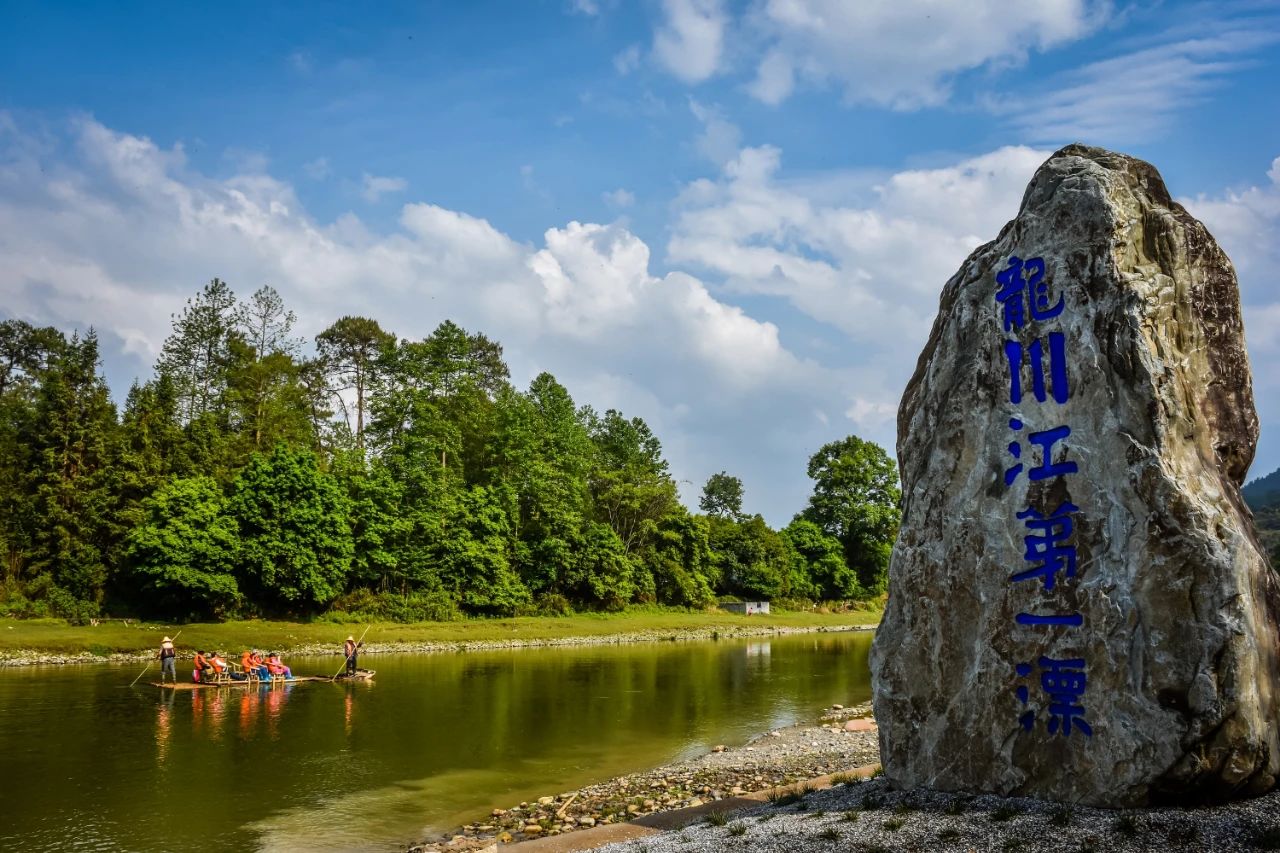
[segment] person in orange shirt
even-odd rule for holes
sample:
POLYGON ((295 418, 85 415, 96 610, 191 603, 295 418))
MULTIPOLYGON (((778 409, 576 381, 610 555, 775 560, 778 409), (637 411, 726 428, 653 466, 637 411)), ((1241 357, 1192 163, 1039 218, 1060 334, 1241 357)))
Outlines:
POLYGON ((216 675, 221 675, 227 669, 227 665, 220 652, 216 652, 207 660, 216 675))
POLYGON ((257 672, 258 678, 262 680, 268 680, 270 677, 270 671, 262 655, 258 650, 254 650, 251 659, 251 661, 257 672))
POLYGON ((204 671, 208 666, 204 651, 200 650, 196 652, 194 660, 193 681, 199 683, 204 671))
POLYGON ((251 674, 253 669, 252 662, 252 656, 250 650, 244 650, 241 655, 240 660, 240 672, 232 672, 232 678, 239 680, 247 680, 251 674))

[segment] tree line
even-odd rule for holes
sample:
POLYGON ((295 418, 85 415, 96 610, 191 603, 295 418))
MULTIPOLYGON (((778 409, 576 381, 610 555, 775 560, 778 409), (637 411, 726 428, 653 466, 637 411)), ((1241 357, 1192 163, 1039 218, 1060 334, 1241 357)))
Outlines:
POLYGON ((102 374, 97 338, 11 320, 0 322, 0 615, 55 615, 82 621, 103 613, 177 619, 262 615, 307 616, 333 610, 404 620, 615 609, 646 603, 701 609, 722 596, 827 600, 868 598, 881 594, 899 517, 896 467, 880 447, 851 436, 824 446, 809 461, 815 488, 807 506, 781 531, 744 512, 742 482, 724 471, 709 478, 696 514, 682 505, 659 440, 643 419, 581 405, 547 372, 522 391, 512 386, 500 344, 446 320, 422 340, 398 339, 371 318, 343 316, 307 344, 294 335, 295 316, 269 286, 242 300, 215 278, 176 314, 150 380, 134 384, 118 412, 102 374))

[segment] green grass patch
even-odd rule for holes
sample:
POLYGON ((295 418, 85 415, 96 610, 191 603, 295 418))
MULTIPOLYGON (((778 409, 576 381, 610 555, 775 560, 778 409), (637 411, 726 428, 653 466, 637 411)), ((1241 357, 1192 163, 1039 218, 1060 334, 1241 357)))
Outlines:
POLYGON ((0 620, 0 652, 20 650, 62 654, 90 651, 99 654, 142 652, 158 648, 161 637, 183 631, 176 643, 181 650, 206 649, 233 653, 247 647, 284 652, 307 645, 333 645, 336 649, 350 632, 358 636, 367 626, 366 644, 415 643, 464 644, 515 640, 538 641, 578 637, 590 638, 632 633, 655 634, 752 628, 803 628, 872 626, 879 622, 881 611, 859 610, 843 613, 784 612, 748 616, 718 612, 645 610, 633 612, 603 613, 410 623, 381 622, 341 624, 321 619, 309 622, 254 620, 185 624, 108 621, 97 625, 74 626, 62 619, 0 620))

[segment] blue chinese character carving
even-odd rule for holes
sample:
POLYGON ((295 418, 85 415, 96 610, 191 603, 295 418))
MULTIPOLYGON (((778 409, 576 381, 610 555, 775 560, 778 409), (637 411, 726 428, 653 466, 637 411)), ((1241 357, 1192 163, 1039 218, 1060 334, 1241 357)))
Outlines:
POLYGON ((1062 626, 1079 626, 1083 624, 1083 617, 1080 612, 1065 614, 1038 614, 1020 613, 1015 617, 1017 624, 1032 626, 1039 625, 1062 626))
MULTIPOLYGON (((1077 472, 1079 466, 1073 461, 1053 462, 1053 445, 1071 435, 1070 426, 1063 425, 1049 430, 1032 433, 1028 436, 1030 442, 1041 447, 1042 463, 1029 469, 1028 474, 1030 480, 1035 481, 1077 472)), ((1005 471, 1004 480, 1006 486, 1011 485, 1023 471, 1023 464, 1019 462, 1005 471)), ((1008 443, 1007 450, 1014 459, 1021 459, 1021 444, 1016 441, 1008 443)), ((1009 421, 1010 428, 1015 431, 1023 430, 1024 424, 1020 419, 1015 417, 1009 421)))
MULTIPOLYGON (((1061 732, 1064 737, 1070 735, 1075 728, 1087 737, 1092 737, 1091 725, 1083 718, 1086 710, 1080 702, 1087 685, 1085 662, 1082 658, 1058 660, 1043 656, 1037 661, 1041 670, 1040 685, 1048 699, 1049 720, 1047 726, 1050 736, 1061 732)), ((1025 731, 1032 731, 1035 720, 1035 711, 1027 709, 1019 717, 1019 723, 1025 731)), ((1016 695, 1020 704, 1025 708, 1029 707, 1030 692, 1024 684, 1016 687, 1016 695)), ((1020 662, 1015 668, 1019 678, 1027 678, 1033 671, 1032 665, 1020 662)))
MULTIPOLYGON (((1055 402, 1062 404, 1068 400, 1069 392, 1066 369, 1065 336, 1060 332, 1051 332, 1048 336, 1048 343, 1052 394, 1055 402)), ((1023 394, 1021 377, 1024 354, 1024 347, 1019 341, 1005 340, 1004 348, 1010 371, 1010 402, 1016 405, 1021 403, 1023 394)), ((1045 402, 1047 398, 1045 378, 1043 343, 1038 339, 1030 343, 1025 349, 1030 360, 1032 376, 1032 393, 1038 402, 1045 402)))
POLYGON ((1085 663, 1083 658, 1057 660, 1042 656, 1039 660, 1042 688, 1049 698, 1049 715, 1048 730, 1051 735, 1061 731, 1065 737, 1071 734, 1073 726, 1077 728, 1087 737, 1092 737, 1091 727, 1084 719, 1085 708, 1078 703, 1087 687, 1087 677, 1084 671, 1085 663))
POLYGON ((999 287, 996 297, 1003 307, 1003 327, 1005 331, 1022 328, 1025 323, 1028 307, 1032 319, 1038 322, 1058 316, 1065 306, 1061 295, 1056 303, 1052 304, 1048 283, 1044 281, 1045 265, 1043 258, 1032 258, 1025 261, 1016 256, 1010 256, 1008 267, 995 275, 999 287))
POLYGON ((1079 510, 1076 506, 1065 501, 1048 518, 1032 507, 1018 513, 1017 518, 1025 520, 1025 525, 1032 533, 1024 537, 1025 548, 1024 557, 1025 561, 1039 564, 1025 571, 1013 574, 1010 579, 1014 583, 1041 577, 1045 591, 1054 590, 1057 573, 1062 572, 1067 577, 1074 578, 1076 570, 1076 546, 1064 544, 1073 533, 1073 523, 1070 514, 1079 510))
MULTIPOLYGON (((1027 710, 1019 716, 1019 721, 1025 731, 1031 731, 1034 725, 1035 711, 1027 710)), ((1028 705, 1029 697, 1028 687, 1021 685, 1016 688, 1016 695, 1019 701, 1024 707, 1028 705)), ((1032 668, 1029 664, 1021 663, 1016 665, 1016 672, 1020 678, 1025 678, 1032 672, 1032 668)))

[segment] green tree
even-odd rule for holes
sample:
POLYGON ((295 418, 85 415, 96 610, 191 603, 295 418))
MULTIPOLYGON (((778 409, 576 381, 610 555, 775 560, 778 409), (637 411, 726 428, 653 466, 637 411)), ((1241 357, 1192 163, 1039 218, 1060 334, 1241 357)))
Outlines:
POLYGON ((791 582, 792 555, 785 540, 768 526, 760 514, 741 521, 711 516, 709 537, 711 553, 716 565, 721 592, 749 598, 776 598, 792 594, 791 582))
POLYGON ((186 424, 219 410, 226 388, 226 374, 230 361, 229 341, 237 326, 239 313, 234 294, 225 282, 214 277, 195 298, 188 300, 182 313, 173 317, 173 331, 164 343, 156 371, 171 378, 177 394, 180 415, 186 424))
POLYGON ((112 510, 111 487, 111 454, 117 423, 105 381, 100 374, 97 338, 92 330, 82 339, 75 335, 50 361, 37 396, 33 433, 27 438, 33 450, 27 490, 33 496, 36 526, 32 533, 30 560, 32 569, 49 575, 56 584, 79 601, 100 603, 109 574, 108 559, 119 533, 112 510))
POLYGON ((704 486, 699 506, 701 510, 709 515, 735 519, 741 517, 744 491, 742 480, 723 471, 712 475, 704 486))
POLYGON ((816 523, 798 517, 779 533, 788 543, 793 555, 792 595, 823 600, 849 600, 866 597, 866 592, 859 583, 857 574, 846 562, 842 545, 836 538, 827 534, 816 523))
POLYGON ((32 473, 36 468, 36 438, 42 430, 37 409, 42 383, 51 363, 67 346, 61 333, 52 328, 38 328, 19 320, 0 321, 0 564, 5 582, 16 587, 26 576, 33 538, 41 523, 32 492, 32 473))
POLYGON ((125 548, 125 557, 144 594, 158 614, 174 617, 220 617, 238 605, 240 596, 235 576, 238 540, 236 522, 225 513, 223 496, 217 482, 207 476, 171 480, 143 502, 143 521, 129 533, 125 548))
POLYGON ((397 550, 413 526, 401 512, 402 488, 379 459, 366 462, 363 453, 347 450, 334 455, 331 473, 348 497, 348 519, 353 548, 349 580, 352 586, 360 585, 385 590, 390 589, 399 572, 397 550))
POLYGON ((660 442, 641 418, 627 419, 617 410, 608 410, 602 419, 588 410, 584 415, 596 448, 596 460, 590 479, 590 488, 596 520, 605 522, 613 529, 628 555, 640 549, 655 530, 657 521, 667 515, 678 503, 676 484, 669 474, 666 461, 662 458, 660 442))
POLYGON ((343 590, 354 550, 348 523, 348 500, 332 477, 321 471, 313 451, 279 445, 268 455, 255 455, 237 477, 229 507, 241 535, 238 569, 241 588, 251 592, 253 600, 293 610, 305 610, 327 604, 343 590))
POLYGON ((880 594, 886 590, 889 559, 900 521, 901 496, 896 466, 886 452, 878 445, 853 436, 825 445, 809 460, 808 476, 815 481, 814 491, 800 517, 814 523, 841 542, 847 564, 857 575, 860 586, 870 594, 880 594))
POLYGON ((714 602, 713 585, 717 577, 709 537, 710 526, 707 518, 691 516, 683 507, 677 507, 659 521, 641 561, 653 578, 654 592, 657 602, 665 605, 696 608, 705 608, 714 602))
POLYGON ((460 493, 452 504, 445 530, 439 541, 438 559, 445 584, 468 612, 489 615, 513 615, 521 605, 530 602, 530 593, 508 560, 508 544, 510 540, 509 519, 498 496, 488 487, 474 487, 460 493))
POLYGON ((512 498, 510 511, 517 540, 513 558, 527 587, 536 594, 563 594, 566 574, 577 558, 575 548, 580 544, 594 449, 589 435, 566 389, 545 372, 534 379, 527 394, 508 392, 498 395, 493 436, 487 454, 491 465, 488 481, 501 485, 512 498))
MULTIPOLYGON (((376 382, 383 354, 395 345, 394 335, 382 329, 376 321, 365 317, 344 316, 315 337, 321 363, 340 402, 342 393, 349 392, 354 393, 356 420, 354 432, 357 447, 364 449, 364 430, 367 405, 366 395, 376 382)), ((343 411, 346 415, 346 405, 342 403, 343 411)))

